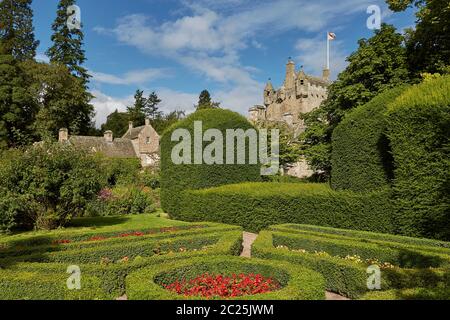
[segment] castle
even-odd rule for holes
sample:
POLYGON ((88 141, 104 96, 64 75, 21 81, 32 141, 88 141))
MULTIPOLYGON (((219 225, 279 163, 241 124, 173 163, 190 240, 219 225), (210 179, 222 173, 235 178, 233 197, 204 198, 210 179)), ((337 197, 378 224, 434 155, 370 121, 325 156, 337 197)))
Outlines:
POLYGON ((297 73, 295 64, 290 58, 286 67, 286 76, 283 84, 280 89, 275 90, 270 80, 264 90, 264 106, 255 106, 249 110, 249 120, 255 123, 260 122, 283 122, 294 128, 297 133, 304 131, 304 126, 303 122, 300 118, 300 114, 307 113, 319 107, 322 102, 327 98, 328 92, 330 71, 325 69, 321 78, 308 75, 303 71, 303 67, 297 73))
MULTIPOLYGON (((289 58, 286 68, 286 74, 284 82, 280 89, 275 90, 270 80, 267 84, 264 90, 264 106, 257 105, 249 110, 249 120, 255 124, 262 123, 283 123, 288 125, 293 130, 295 137, 306 130, 303 120, 300 117, 301 114, 308 113, 319 107, 328 95, 328 88, 331 83, 329 79, 330 73, 329 69, 324 69, 322 77, 316 77, 308 75, 303 71, 303 66, 297 73, 295 63, 289 58)), ((301 178, 310 177, 314 173, 303 158, 299 162, 287 166, 283 168, 285 174, 301 178)))
POLYGON ((95 153, 100 153, 111 158, 137 158, 140 160, 142 167, 150 167, 158 165, 160 158, 159 151, 160 137, 152 126, 147 118, 144 126, 134 127, 130 121, 128 130, 122 138, 113 138, 113 131, 106 131, 103 137, 83 136, 69 135, 68 129, 64 128, 60 129, 59 134, 59 142, 69 144, 80 149, 95 153))

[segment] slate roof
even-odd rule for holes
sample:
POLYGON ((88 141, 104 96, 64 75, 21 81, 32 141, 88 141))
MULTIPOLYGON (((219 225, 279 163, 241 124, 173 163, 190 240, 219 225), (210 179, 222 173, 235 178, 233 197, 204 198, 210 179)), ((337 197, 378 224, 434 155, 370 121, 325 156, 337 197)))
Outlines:
POLYGON ((107 142, 104 137, 78 136, 69 136, 69 143, 77 148, 83 149, 89 151, 98 152, 103 154, 108 157, 115 158, 133 158, 137 157, 131 140, 127 139, 120 138, 116 139, 112 142, 107 142))
POLYGON ((128 130, 126 134, 121 138, 125 139, 129 139, 132 140, 137 139, 139 134, 145 127, 146 126, 139 126, 141 127, 137 127, 130 129, 132 130, 128 130))

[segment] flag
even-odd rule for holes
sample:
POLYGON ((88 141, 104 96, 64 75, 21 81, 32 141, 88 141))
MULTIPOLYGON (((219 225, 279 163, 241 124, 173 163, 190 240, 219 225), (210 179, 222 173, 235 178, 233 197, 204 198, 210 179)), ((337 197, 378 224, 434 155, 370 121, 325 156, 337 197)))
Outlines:
POLYGON ((329 32, 328 35, 328 40, 331 41, 335 40, 336 38, 336 34, 331 32, 329 32))

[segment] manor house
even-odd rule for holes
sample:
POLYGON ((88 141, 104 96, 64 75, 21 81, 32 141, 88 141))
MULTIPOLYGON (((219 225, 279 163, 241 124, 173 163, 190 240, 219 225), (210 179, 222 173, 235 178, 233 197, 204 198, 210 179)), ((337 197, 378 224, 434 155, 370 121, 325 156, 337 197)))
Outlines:
POLYGON ((106 156, 112 158, 138 158, 143 167, 157 166, 160 158, 159 151, 160 137, 156 131, 151 125, 149 120, 147 119, 144 126, 134 127, 130 121, 128 131, 120 138, 113 138, 113 131, 106 131, 103 137, 83 136, 69 135, 68 129, 64 128, 60 129, 59 134, 59 142, 73 145, 74 147, 96 153, 101 153, 106 156))

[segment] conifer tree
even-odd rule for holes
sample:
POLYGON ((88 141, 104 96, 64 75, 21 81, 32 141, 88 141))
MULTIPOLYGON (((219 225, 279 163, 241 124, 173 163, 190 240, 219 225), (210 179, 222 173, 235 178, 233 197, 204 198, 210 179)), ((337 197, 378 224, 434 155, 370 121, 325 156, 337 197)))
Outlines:
POLYGON ((85 53, 83 46, 84 35, 82 29, 82 25, 80 20, 80 27, 69 27, 68 20, 74 17, 74 12, 70 11, 70 7, 76 4, 76 0, 60 0, 57 9, 57 16, 52 26, 53 34, 51 38, 53 45, 45 52, 52 62, 60 63, 68 67, 71 73, 77 77, 82 79, 86 85, 89 80, 90 76, 85 68, 82 66, 86 60, 85 53))
POLYGON ((4 0, 0 2, 0 41, 2 41, 4 51, 12 55, 16 60, 21 61, 29 60, 34 58, 36 54, 36 49, 39 45, 39 41, 36 41, 34 36, 33 17, 33 12, 31 6, 32 0, 4 0))

